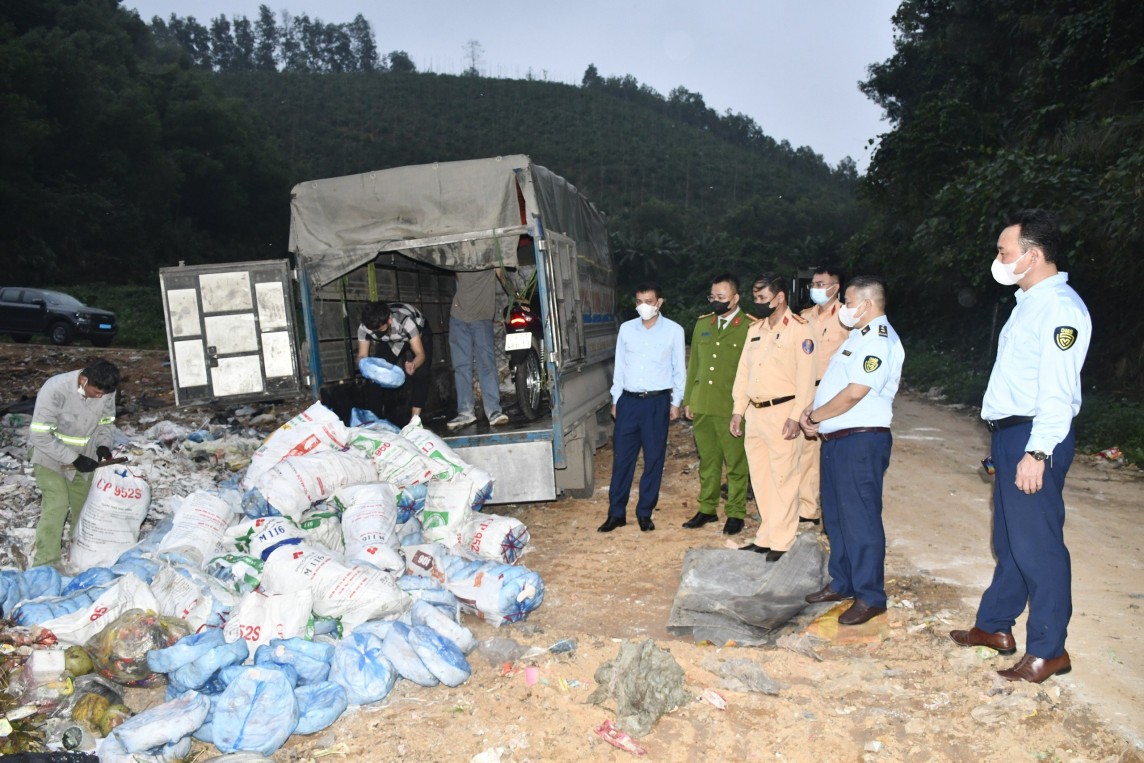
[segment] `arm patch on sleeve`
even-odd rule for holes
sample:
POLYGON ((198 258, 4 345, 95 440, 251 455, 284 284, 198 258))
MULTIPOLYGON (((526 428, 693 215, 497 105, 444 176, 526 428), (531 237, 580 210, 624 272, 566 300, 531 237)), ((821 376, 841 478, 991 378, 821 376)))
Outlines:
POLYGON ((1077 329, 1070 326, 1058 326, 1054 332, 1054 341, 1056 345, 1060 350, 1065 351, 1071 348, 1076 342, 1078 335, 1077 329))
POLYGON ((873 355, 869 355, 864 358, 863 365, 864 371, 867 373, 871 373, 878 369, 882 363, 881 359, 873 355))
POLYGON ((814 350, 814 342, 810 339, 805 339, 801 345, 802 349, 805 354, 812 354, 814 350))

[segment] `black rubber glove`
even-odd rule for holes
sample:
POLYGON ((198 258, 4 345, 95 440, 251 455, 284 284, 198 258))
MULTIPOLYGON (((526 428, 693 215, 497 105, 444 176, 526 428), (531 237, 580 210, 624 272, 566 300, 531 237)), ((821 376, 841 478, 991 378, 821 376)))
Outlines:
POLYGON ((83 455, 79 455, 73 462, 73 466, 80 472, 85 473, 93 472, 97 466, 97 461, 83 455))
POLYGON ((99 446, 96 450, 97 461, 104 461, 112 459, 112 452, 110 448, 106 446, 99 446))

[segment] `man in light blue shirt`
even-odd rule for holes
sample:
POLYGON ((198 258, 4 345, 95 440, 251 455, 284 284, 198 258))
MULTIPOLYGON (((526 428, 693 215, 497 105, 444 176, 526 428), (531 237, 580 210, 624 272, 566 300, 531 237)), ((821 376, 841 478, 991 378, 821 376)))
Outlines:
POLYGON ((664 302, 659 285, 651 282, 638 285, 636 292, 636 308, 640 317, 623 323, 618 333, 612 389, 612 415, 615 421, 613 440, 613 465, 609 496, 609 515, 597 531, 609 532, 626 524, 626 510, 637 460, 642 448, 645 467, 640 482, 636 514, 641 531, 655 530, 651 515, 657 503, 665 457, 669 423, 680 418, 680 406, 684 392, 686 372, 683 327, 659 313, 664 302))
POLYGON ((830 584, 804 598, 809 603, 855 599, 852 605, 837 618, 841 625, 859 625, 887 611, 884 579, 885 535, 882 519, 884 474, 890 461, 892 406, 899 384, 905 355, 902 344, 885 316, 885 284, 878 276, 863 276, 852 279, 837 317, 852 331, 829 361, 811 406, 804 411, 799 422, 805 433, 821 437, 821 491, 824 524, 830 540, 830 584))
POLYGON ((1000 335, 997 356, 980 412, 991 432, 991 456, 996 470, 992 543, 997 560, 992 581, 982 598, 973 629, 951 631, 950 638, 961 646, 988 646, 1008 655, 1017 649, 1011 627, 1028 604, 1026 653, 1012 668, 998 672, 1002 678, 1040 683, 1050 676, 1071 671, 1071 660, 1064 648, 1071 612, 1071 559, 1063 537, 1065 510, 1062 491, 1073 458, 1075 444, 1072 422, 1081 406, 1080 374, 1091 339, 1092 328, 1088 310, 1057 265, 1062 250, 1061 235, 1052 214, 1036 209, 1017 212, 1000 235, 991 274, 1001 285, 1019 285, 1015 306, 1000 335))

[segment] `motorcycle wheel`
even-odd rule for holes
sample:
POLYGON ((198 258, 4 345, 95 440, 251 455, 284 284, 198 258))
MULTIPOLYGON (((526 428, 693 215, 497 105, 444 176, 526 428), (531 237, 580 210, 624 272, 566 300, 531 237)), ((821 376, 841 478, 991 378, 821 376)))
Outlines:
POLYGON ((539 359, 534 351, 529 351, 526 356, 517 367, 515 373, 515 386, 518 405, 522 414, 530 421, 538 419, 542 413, 542 384, 539 359))

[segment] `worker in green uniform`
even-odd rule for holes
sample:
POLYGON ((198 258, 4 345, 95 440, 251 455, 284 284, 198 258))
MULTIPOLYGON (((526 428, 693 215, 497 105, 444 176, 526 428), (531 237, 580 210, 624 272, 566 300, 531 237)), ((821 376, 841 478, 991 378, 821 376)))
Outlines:
POLYGON ((712 278, 708 300, 713 312, 701 316, 694 327, 682 406, 683 415, 693 422, 693 433, 700 459, 700 489, 697 514, 682 525, 693 530, 716 520, 724 463, 727 471, 726 521, 722 532, 731 536, 742 531, 745 517, 749 477, 743 439, 730 434, 729 425, 732 412, 732 387, 749 328, 755 319, 739 309, 739 288, 737 276, 725 272, 712 278))

